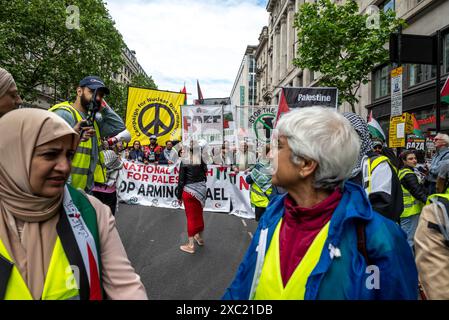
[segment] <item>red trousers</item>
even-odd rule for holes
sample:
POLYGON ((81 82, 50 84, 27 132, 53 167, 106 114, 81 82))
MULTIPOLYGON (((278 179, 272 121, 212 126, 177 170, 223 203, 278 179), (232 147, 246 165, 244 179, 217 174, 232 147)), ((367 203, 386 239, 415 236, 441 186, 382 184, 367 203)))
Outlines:
POLYGON ((187 192, 183 192, 182 197, 185 209, 187 220, 187 227, 188 237, 192 237, 196 234, 203 231, 204 229, 203 213, 203 209, 200 202, 194 197, 187 192))

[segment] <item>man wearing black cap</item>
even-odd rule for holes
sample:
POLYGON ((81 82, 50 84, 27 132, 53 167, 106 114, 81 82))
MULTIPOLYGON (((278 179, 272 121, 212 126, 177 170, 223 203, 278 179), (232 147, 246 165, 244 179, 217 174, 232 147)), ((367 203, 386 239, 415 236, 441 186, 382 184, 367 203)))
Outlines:
POLYGON ((153 163, 158 163, 160 156, 162 152, 162 147, 158 145, 157 140, 157 136, 155 135, 151 135, 150 138, 150 144, 144 148, 145 150, 145 157, 146 162, 153 163))
POLYGON ((76 188, 80 188, 90 193, 93 188, 95 183, 103 184, 106 180, 106 174, 103 156, 100 151, 101 145, 101 138, 114 136, 126 129, 123 121, 107 104, 103 99, 110 91, 99 77, 93 76, 88 76, 80 81, 77 91, 76 101, 72 104, 67 101, 54 106, 49 110, 56 113, 69 123, 71 127, 79 129, 81 123, 86 123, 86 119, 92 118, 93 122, 86 127, 83 126, 83 138, 79 145, 72 163, 72 168, 70 180, 71 185, 76 188), (95 105, 98 106, 97 114, 93 111, 95 105))

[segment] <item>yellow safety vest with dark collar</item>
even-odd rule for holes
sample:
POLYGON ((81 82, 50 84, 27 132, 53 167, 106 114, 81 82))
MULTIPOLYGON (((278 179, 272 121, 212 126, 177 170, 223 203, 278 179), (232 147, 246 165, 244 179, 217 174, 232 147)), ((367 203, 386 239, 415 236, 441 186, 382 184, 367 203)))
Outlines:
POLYGON ((315 238, 301 261, 291 276, 286 286, 284 287, 281 273, 280 258, 280 243, 279 241, 280 229, 283 219, 281 219, 277 226, 266 255, 261 274, 256 290, 254 300, 304 300, 307 282, 309 277, 319 260, 327 238, 329 229, 330 221, 325 225, 315 238))
MULTIPOLYGON (((67 185, 65 190, 64 209, 61 213, 56 227, 58 235, 55 244, 45 279, 41 300, 98 300, 103 298, 103 291, 101 283, 101 273, 100 246, 96 212, 86 197, 74 188, 67 185), (88 239, 84 245, 79 243, 80 235, 88 239)), ((0 239, 0 300, 33 300, 31 293, 20 273, 11 256, 0 239)))
POLYGON ((372 173, 378 165, 380 165, 382 162, 387 161, 393 169, 394 171, 393 173, 397 174, 397 170, 396 168, 391 162, 388 157, 381 155, 379 156, 374 157, 376 158, 368 158, 367 160, 367 164, 368 168, 366 173, 368 177, 364 177, 364 180, 365 190, 369 193, 367 194, 371 193, 372 186, 371 181, 372 173))
POLYGON ((272 187, 271 187, 264 193, 258 185, 255 182, 251 184, 250 193, 251 204, 252 204, 257 207, 260 207, 265 208, 269 205, 269 200, 268 196, 272 193, 272 187))
MULTIPOLYGON (((88 176, 92 174, 90 170, 90 166, 93 144, 91 138, 88 141, 80 142, 72 161, 71 180, 71 186, 85 190, 87 186, 88 176)), ((104 154, 98 150, 98 162, 97 162, 94 174, 94 181, 103 185, 106 181, 106 168, 104 164, 104 154)), ((54 111, 59 109, 63 109, 71 113, 77 123, 83 120, 82 115, 68 102, 63 102, 52 107, 48 111, 54 111)), ((94 120, 94 126, 96 134, 98 148, 100 149, 102 145, 99 129, 97 124, 94 120)))
MULTIPOLYGON (((403 194, 404 210, 401 216, 399 217, 404 218, 405 218, 418 214, 420 214, 423 206, 423 203, 414 197, 401 183, 403 194)), ((415 174, 411 169, 407 168, 404 168, 400 170, 398 175, 401 182, 402 182, 402 180, 407 174, 411 174, 415 175, 415 174)))

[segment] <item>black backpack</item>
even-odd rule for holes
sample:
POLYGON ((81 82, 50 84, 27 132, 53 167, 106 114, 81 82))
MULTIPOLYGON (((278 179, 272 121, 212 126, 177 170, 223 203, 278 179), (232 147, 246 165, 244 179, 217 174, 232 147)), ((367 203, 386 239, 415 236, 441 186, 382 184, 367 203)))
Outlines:
MULTIPOLYGON (((392 172, 391 193, 390 197, 386 198, 387 195, 380 193, 371 193, 369 196, 369 200, 373 209, 385 217, 396 222, 400 222, 400 217, 404 209, 403 198, 403 194, 401 184, 398 176, 396 167, 390 163, 390 161, 386 160, 392 172)), ((363 172, 359 172, 357 176, 349 180, 365 188, 363 176, 363 172)), ((380 155, 373 153, 368 154, 369 161, 374 161, 380 155)))

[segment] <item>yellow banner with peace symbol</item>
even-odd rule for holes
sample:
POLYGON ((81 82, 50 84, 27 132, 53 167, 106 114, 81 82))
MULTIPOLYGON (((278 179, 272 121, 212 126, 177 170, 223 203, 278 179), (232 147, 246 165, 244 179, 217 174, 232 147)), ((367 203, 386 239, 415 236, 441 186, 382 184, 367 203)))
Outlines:
POLYGON ((184 102, 185 94, 173 92, 133 87, 128 87, 128 96, 126 118, 126 126, 132 137, 131 144, 135 141, 140 141, 141 145, 149 145, 151 135, 156 135, 158 145, 165 146, 165 142, 171 140, 181 140, 182 129, 181 120, 181 106, 184 102))

